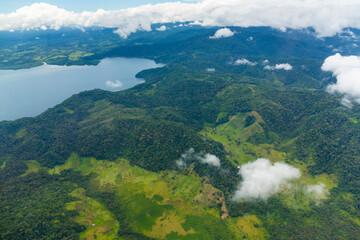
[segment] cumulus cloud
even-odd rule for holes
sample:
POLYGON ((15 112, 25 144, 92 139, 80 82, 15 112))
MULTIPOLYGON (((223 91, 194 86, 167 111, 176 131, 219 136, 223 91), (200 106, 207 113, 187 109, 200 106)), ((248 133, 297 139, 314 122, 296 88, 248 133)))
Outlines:
POLYGON ((202 163, 204 164, 208 164, 216 167, 220 167, 221 166, 219 158, 214 155, 207 153, 203 156, 199 156, 198 160, 202 163))
POLYGON ((286 70, 287 71, 292 70, 292 66, 290 64, 286 63, 284 64, 277 64, 275 65, 275 69, 279 70, 280 69, 286 70))
POLYGON ((234 31, 233 33, 229 28, 224 28, 217 30, 214 35, 209 37, 211 39, 217 39, 221 38, 232 37, 234 35, 234 31))
POLYGON ((123 86, 123 83, 120 81, 119 80, 113 81, 108 80, 108 81, 105 82, 106 86, 113 88, 119 88, 123 86))
POLYGON ((256 62, 252 62, 247 59, 243 58, 241 59, 239 59, 234 62, 234 65, 248 65, 253 66, 257 64, 256 62))
POLYGON ((158 31, 166 31, 167 29, 168 28, 164 25, 163 25, 160 27, 155 29, 158 31))
POLYGON ((287 63, 282 63, 284 64, 277 64, 274 66, 272 66, 268 65, 263 68, 266 70, 285 70, 287 71, 292 70, 292 66, 291 65, 287 63))
POLYGON ((273 70, 276 68, 273 66, 267 65, 263 68, 266 70, 273 70))
POLYGON ((248 163, 240 167, 239 173, 242 177, 242 181, 238 187, 234 195, 233 200, 242 200, 246 201, 259 200, 263 200, 265 201, 274 194, 287 187, 290 187, 289 182, 291 180, 298 179, 301 175, 299 170, 291 166, 284 163, 278 163, 272 164, 269 159, 261 158, 253 162, 248 163))
POLYGON ((337 93, 345 95, 342 101, 342 104, 348 107, 352 106, 353 101, 360 103, 360 57, 356 56, 343 56, 338 53, 334 55, 326 58, 321 68, 324 71, 332 72, 333 76, 335 76, 337 80, 336 83, 328 86, 327 91, 330 93, 337 93))
POLYGON ((8 14, 0 14, 0 30, 19 30, 48 28, 55 29, 62 27, 82 27, 97 26, 111 28, 117 28, 116 33, 123 37, 139 30, 151 31, 151 24, 157 24, 173 22, 195 22, 205 26, 234 26, 245 27, 268 26, 282 30, 289 28, 298 29, 313 27, 320 37, 330 36, 340 32, 347 27, 360 28, 360 2, 353 0, 345 0, 341 1, 331 0, 326 1, 320 0, 290 0, 286 1, 280 0, 205 0, 197 2, 171 2, 152 5, 148 4, 133 8, 111 11, 107 11, 100 9, 94 12, 85 11, 80 13, 70 11, 45 3, 36 3, 30 6, 26 6, 8 14))
POLYGON ((195 161, 199 161, 200 163, 205 164, 211 165, 217 167, 221 167, 220 159, 214 155, 213 154, 205 153, 196 153, 194 149, 192 148, 191 148, 185 152, 185 153, 181 155, 180 159, 176 160, 175 163, 179 168, 183 168, 188 166, 190 164, 195 161))

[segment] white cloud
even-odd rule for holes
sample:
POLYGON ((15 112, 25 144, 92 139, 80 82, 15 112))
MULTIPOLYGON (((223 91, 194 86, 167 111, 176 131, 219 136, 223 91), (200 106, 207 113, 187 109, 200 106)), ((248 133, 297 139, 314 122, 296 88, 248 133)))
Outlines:
POLYGON ((240 59, 239 59, 234 62, 234 65, 248 65, 253 66, 257 64, 256 62, 252 62, 244 58, 240 59))
POLYGON ((249 0, 204 0, 197 2, 171 2, 152 5, 148 4, 133 8, 111 11, 107 11, 100 9, 95 12, 86 11, 79 13, 68 11, 46 3, 37 3, 19 9, 15 12, 7 14, 0 14, 0 30, 16 30, 39 29, 43 26, 53 29, 58 29, 62 27, 84 27, 95 26, 117 28, 117 33, 124 37, 138 30, 151 31, 151 23, 184 22, 195 22, 200 23, 204 26, 238 26, 243 27, 268 26, 282 30, 289 28, 300 29, 312 27, 318 32, 319 36, 330 36, 340 32, 347 27, 360 28, 360 2, 355 0, 345 0, 341 1, 333 0, 249 0))
POLYGON ((290 64, 286 63, 284 64, 277 64, 275 65, 275 69, 279 70, 282 69, 287 71, 292 70, 292 66, 290 64))
POLYGON ((229 28, 223 28, 218 30, 217 30, 214 35, 209 37, 211 39, 216 39, 230 37, 234 35, 234 31, 233 33, 229 28))
POLYGON ((206 71, 209 72, 215 72, 216 71, 215 68, 207 68, 206 71))
POLYGON ((236 200, 252 201, 253 200, 262 200, 266 201, 269 197, 278 192, 286 187, 290 187, 289 182, 290 180, 297 179, 302 175, 299 170, 291 166, 284 163, 278 163, 272 164, 269 159, 260 158, 253 162, 248 163, 240 167, 239 173, 243 179, 235 193, 233 199, 236 200))
POLYGON ((282 63, 284 64, 277 64, 274 66, 272 66, 268 65, 263 68, 266 70, 285 70, 287 71, 292 70, 292 66, 291 65, 287 63, 282 63))
POLYGON ((189 23, 190 26, 195 25, 202 25, 201 21, 196 21, 189 23))
POLYGON ((108 80, 108 81, 105 82, 106 86, 113 88, 119 88, 123 86, 123 83, 120 81, 119 80, 113 81, 108 80))
POLYGON ((195 153, 195 150, 192 148, 191 148, 185 152, 185 153, 181 155, 180 159, 176 160, 175 163, 179 168, 182 168, 187 166, 193 162, 195 160, 199 161, 200 163, 205 164, 211 165, 217 167, 221 167, 220 159, 214 155, 213 154, 205 153, 205 154, 201 152, 202 153, 195 153))
POLYGON ((351 107, 353 101, 360 103, 360 57, 356 56, 343 56, 338 53, 334 55, 327 58, 324 62, 321 68, 324 71, 332 72, 335 77, 337 79, 336 83, 328 86, 327 91, 330 93, 336 93, 345 94, 342 102, 344 106, 351 107))
POLYGON ((263 68, 266 70, 273 70, 276 68, 273 66, 267 65, 263 68))
POLYGON ((168 28, 164 25, 163 25, 160 27, 155 29, 158 31, 166 31, 167 29, 168 28))
POLYGON ((311 194, 312 195, 316 198, 320 198, 325 196, 328 192, 328 191, 325 184, 321 182, 320 182, 316 185, 308 185, 306 189, 307 193, 311 194))
POLYGON ((216 167, 220 167, 221 166, 219 158, 214 155, 207 153, 203 156, 199 156, 198 158, 201 163, 208 164, 216 167))

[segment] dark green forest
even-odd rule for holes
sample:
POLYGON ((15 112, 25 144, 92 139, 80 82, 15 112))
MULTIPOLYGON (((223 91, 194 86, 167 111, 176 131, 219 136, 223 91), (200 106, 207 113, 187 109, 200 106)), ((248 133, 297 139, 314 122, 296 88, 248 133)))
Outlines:
MULTIPOLYGON (((304 38, 305 33, 288 34, 268 28, 248 28, 231 38, 215 40, 208 38, 217 29, 205 28, 163 33, 138 33, 126 40, 119 40, 106 31, 91 30, 85 34, 92 36, 93 45, 80 46, 88 41, 85 35, 67 30, 72 37, 62 43, 64 56, 70 49, 95 53, 78 59, 56 58, 50 64, 73 64, 96 63, 104 57, 145 57, 167 65, 161 68, 145 70, 136 75, 146 82, 121 92, 109 92, 98 89, 77 94, 36 117, 0 122, 0 239, 225 239, 360 239, 360 110, 358 104, 350 109, 340 104, 341 96, 328 94, 324 89, 336 79, 320 70, 324 59, 333 53, 325 47, 329 43, 342 44, 342 40, 334 38, 322 41, 304 38), (233 201, 232 197, 241 179, 237 166, 264 156, 275 162, 281 154, 281 160, 302 170, 304 181, 315 182, 320 178, 326 179, 329 195, 319 201, 312 200, 300 192, 276 194, 266 201, 233 201), (217 168, 191 159, 186 168, 178 168, 174 162, 191 147, 196 152, 210 153, 219 157, 222 168, 217 168), (268 71, 261 65, 233 65, 234 60, 244 58, 260 62, 266 59, 273 63, 289 62, 293 67, 292 71, 268 71), (165 234, 156 228, 162 222, 170 221, 175 228, 165 234), (216 197, 215 202, 201 200, 207 190, 216 197), (103 219, 96 218, 94 211, 101 209, 103 219), (229 127, 234 118, 239 119, 234 130, 229 127), (107 38, 108 47, 98 43, 107 38), (222 219, 225 204, 228 217, 222 219), (255 42, 245 41, 250 36, 254 36, 255 42), (161 184, 165 184, 167 191, 161 192, 161 184), (216 72, 208 72, 206 68, 215 68, 216 72), (96 230, 111 225, 107 230, 96 230), (245 160, 237 159, 239 153, 245 160)), ((36 43, 29 41, 23 48, 42 49, 36 52, 40 58, 52 54, 51 48, 60 44, 54 31, 46 40, 36 43)), ((29 56, 29 61, 1 63, 1 68, 19 68, 35 66, 34 56, 29 56)), ((11 50, 18 42, 14 41, 11 46, 0 46, 11 50)))

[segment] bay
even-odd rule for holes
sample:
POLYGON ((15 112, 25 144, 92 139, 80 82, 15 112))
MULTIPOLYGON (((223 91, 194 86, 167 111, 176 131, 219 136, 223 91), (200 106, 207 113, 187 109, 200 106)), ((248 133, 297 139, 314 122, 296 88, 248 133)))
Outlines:
POLYGON ((0 70, 0 121, 5 120, 13 120, 24 117, 33 117, 58 104, 74 94, 87 90, 98 89, 113 91, 118 91, 130 88, 143 82, 143 80, 135 78, 135 75, 142 70, 164 66, 151 60, 135 58, 107 58, 102 60, 97 66, 63 66, 49 65, 45 64, 39 67, 29 69, 13 70, 0 70))

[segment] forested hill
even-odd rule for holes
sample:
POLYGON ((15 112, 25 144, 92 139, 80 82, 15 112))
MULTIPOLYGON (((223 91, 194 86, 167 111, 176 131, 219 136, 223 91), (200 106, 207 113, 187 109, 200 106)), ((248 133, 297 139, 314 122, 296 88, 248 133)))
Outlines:
MULTIPOLYGON (((139 33, 126 41, 122 40, 105 49, 93 44, 94 54, 75 60, 70 58, 59 60, 75 64, 94 62, 103 57, 113 56, 144 57, 165 63, 165 67, 142 71, 137 76, 147 81, 127 91, 113 92, 98 90, 82 92, 34 118, 25 118, 0 124, 0 238, 5 239, 251 239, 360 239, 360 233, 360 124, 359 105, 349 109, 341 104, 341 97, 327 93, 326 87, 336 80, 320 69, 325 58, 334 54, 327 44, 351 46, 340 37, 320 40, 311 35, 295 31, 285 33, 266 28, 237 29, 237 34, 230 38, 210 39, 216 29, 206 28, 165 33, 139 33), (234 195, 244 179, 237 169, 259 158, 269 159, 272 163, 283 162, 299 170, 302 176, 266 199, 234 199, 234 195), (286 63, 292 66, 291 70, 264 68, 286 63), (206 158, 215 156, 220 160, 220 164, 206 164, 206 158), (304 191, 310 186, 322 186, 321 193, 304 191), (242 65, 238 60, 251 62, 242 65)), ((48 43, 56 40, 49 39, 45 45, 28 44, 47 52, 48 43)), ((70 40, 66 49, 74 47, 70 40)), ((107 37, 105 32, 99 39, 107 37)), ((20 66, 36 64, 32 62, 20 66)))

